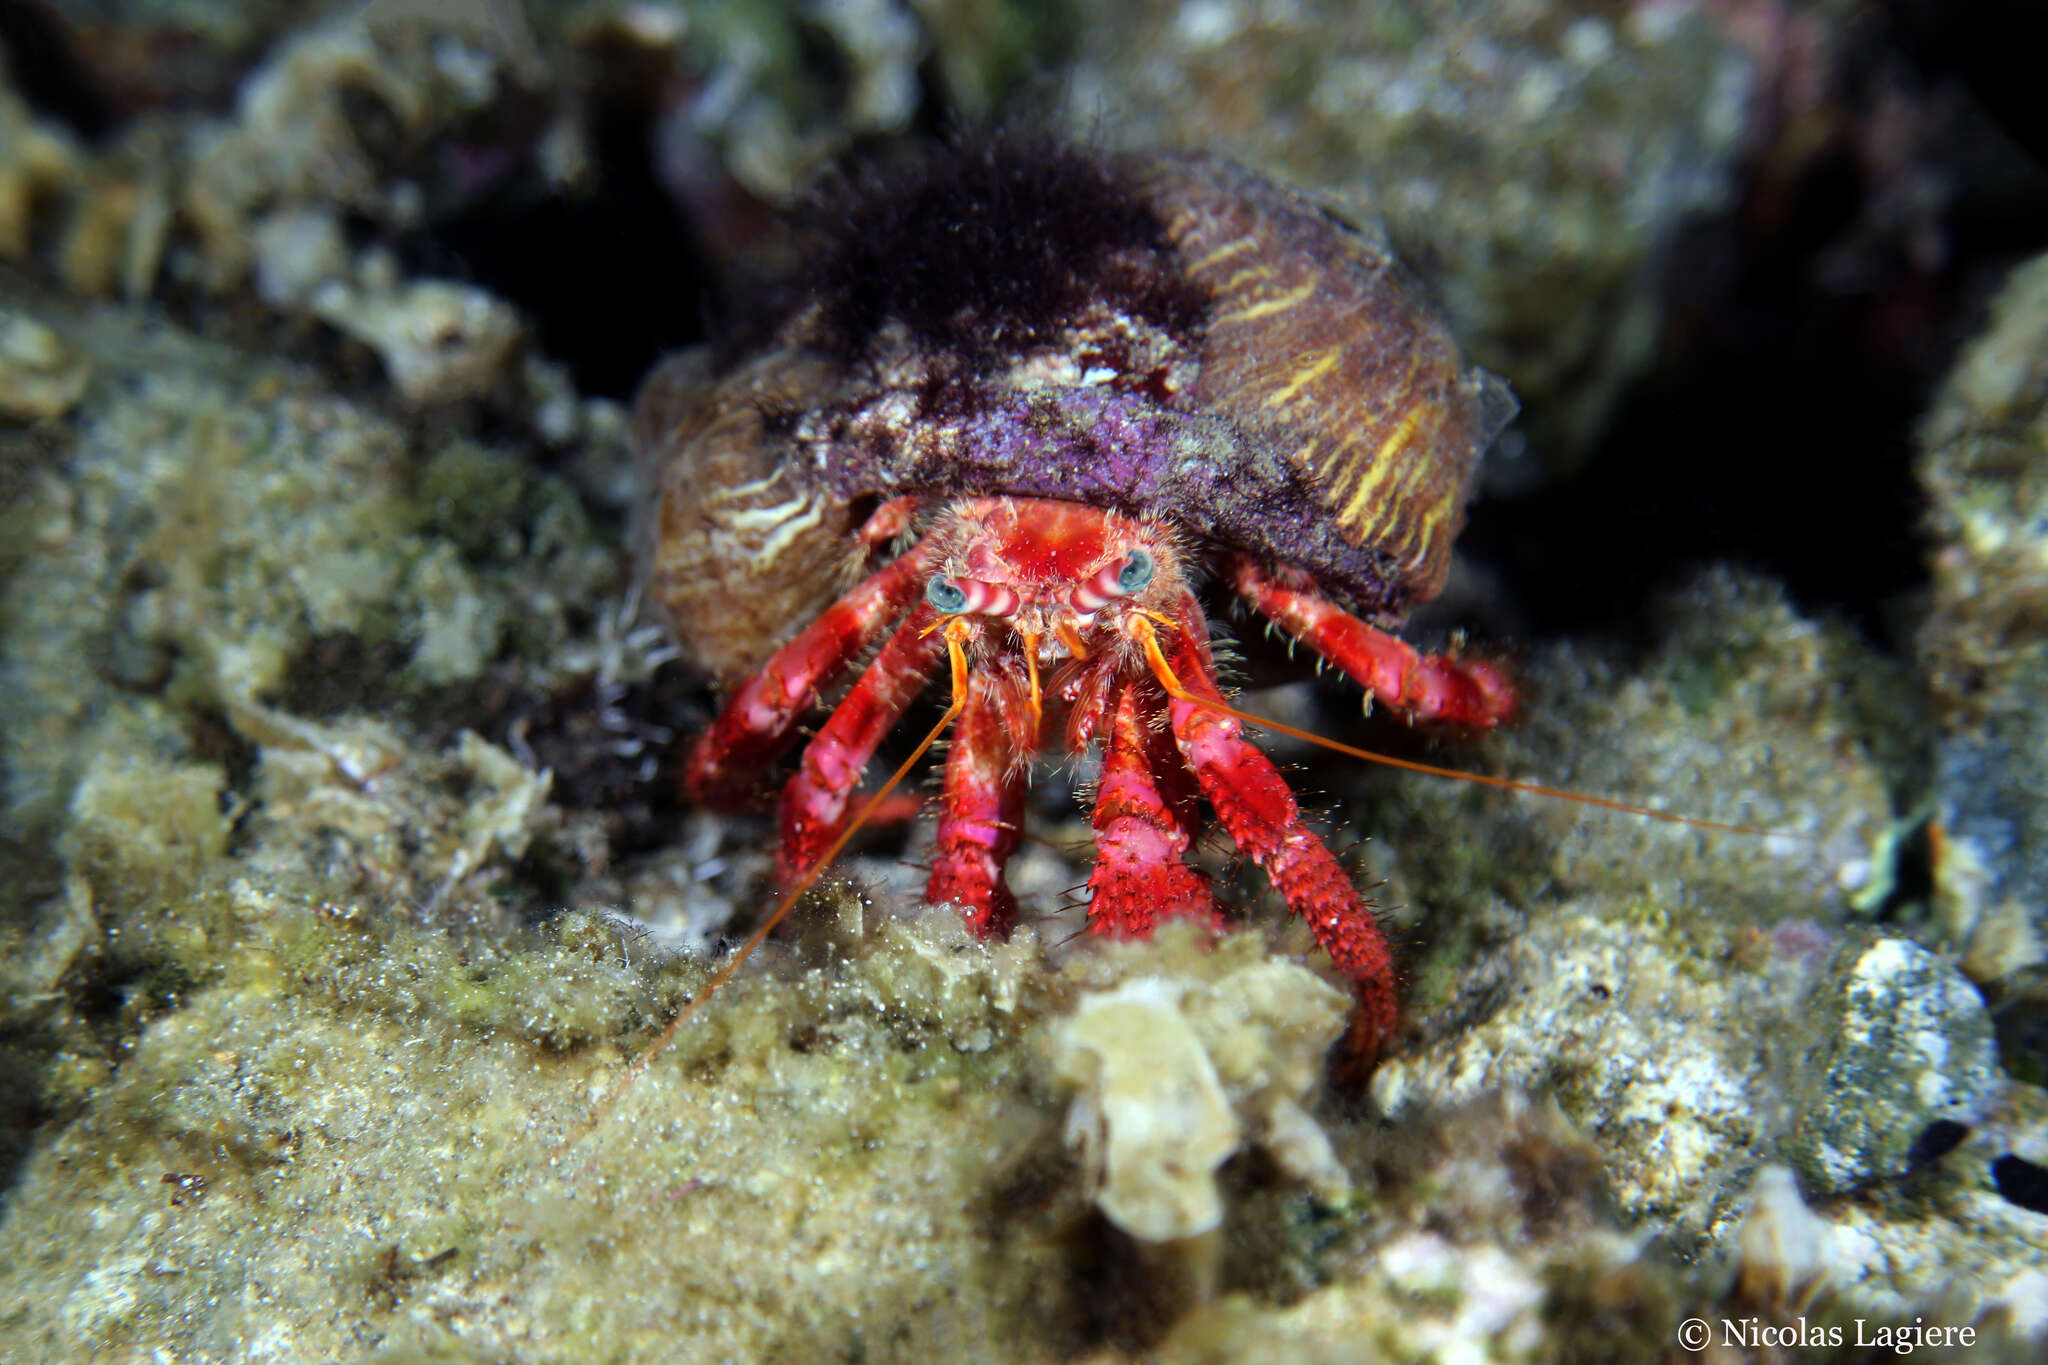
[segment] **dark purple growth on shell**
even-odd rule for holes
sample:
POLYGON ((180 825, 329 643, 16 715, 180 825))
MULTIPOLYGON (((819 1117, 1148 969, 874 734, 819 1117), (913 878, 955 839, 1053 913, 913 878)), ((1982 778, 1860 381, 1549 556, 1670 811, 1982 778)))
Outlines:
POLYGON ((1012 132, 959 143, 947 152, 871 178, 842 200, 819 199, 823 232, 806 291, 821 304, 818 338, 849 362, 864 358, 874 337, 892 323, 902 324, 916 343, 934 353, 981 363, 1048 344, 1093 305, 1104 305, 1186 338, 1197 329, 1208 298, 1179 272, 1167 231, 1154 208, 1100 156, 1047 138, 1012 132))

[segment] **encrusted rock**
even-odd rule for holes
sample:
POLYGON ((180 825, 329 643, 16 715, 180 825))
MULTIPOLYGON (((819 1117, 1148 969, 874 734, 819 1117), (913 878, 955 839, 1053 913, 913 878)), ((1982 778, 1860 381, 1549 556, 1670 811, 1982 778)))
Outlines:
POLYGON ((1907 939, 1883 938, 1846 957, 1817 1000, 1813 1021, 1827 1041, 1804 1080, 1789 1156, 1813 1193, 1834 1193, 1909 1171, 1924 1134, 1936 1123, 1967 1125, 1978 1120, 1994 1100, 1999 1079, 1990 1017, 1975 987, 1956 969, 1907 939))
POLYGON ((1934 602, 1920 641, 1922 661, 1944 720, 1937 778, 1942 836, 1935 872, 1944 925, 1972 974, 1985 981, 2007 978, 2048 958, 2048 256, 2017 269, 1995 304, 1992 324, 1961 356, 1923 429, 1919 476, 1932 504, 1934 602))
POLYGON ((84 392, 92 372, 91 359, 69 347, 58 334, 26 314, 0 306, 0 419, 37 420, 61 416, 75 405, 84 392))
POLYGON ((332 281, 312 294, 311 309, 325 321, 377 351, 402 399, 416 408, 485 396, 500 383, 521 339, 523 330, 515 311, 485 291, 471 286, 439 280, 417 280, 387 291, 332 281))

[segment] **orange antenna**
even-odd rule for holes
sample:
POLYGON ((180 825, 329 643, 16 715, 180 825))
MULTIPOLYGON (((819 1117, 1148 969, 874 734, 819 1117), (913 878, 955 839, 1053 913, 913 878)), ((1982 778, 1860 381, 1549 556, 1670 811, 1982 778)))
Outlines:
POLYGON ((623 1094, 676 1038, 682 1028, 733 975, 786 917, 849 842, 963 710, 968 696, 966 659, 961 643, 967 627, 960 617, 945 626, 951 665, 952 694, 948 707, 935 726, 879 789, 871 796, 799 880, 784 895, 776 908, 673 1017, 655 1038, 627 1065, 588 1116, 558 1143, 548 1158, 551 1165, 598 1125, 623 1094))
POLYGON ((1733 834, 1807 839, 1806 834, 1720 822, 1668 812, 1611 799, 1538 784, 1437 766, 1357 748, 1298 727, 1238 710, 1217 698, 1200 696, 1187 689, 1165 658, 1152 622, 1145 616, 1133 616, 1127 629, 1141 643, 1154 676, 1173 698, 1256 727, 1293 737, 1362 761, 1411 772, 1588 805, 1673 824, 1733 834))

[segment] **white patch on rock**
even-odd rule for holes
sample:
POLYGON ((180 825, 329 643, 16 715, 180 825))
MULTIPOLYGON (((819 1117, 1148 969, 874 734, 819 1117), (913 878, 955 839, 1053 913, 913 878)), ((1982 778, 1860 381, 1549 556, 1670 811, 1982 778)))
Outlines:
POLYGON ((1322 1130, 1301 1105, 1320 1075, 1323 1056, 1343 1028, 1349 1001, 1305 968, 1287 962, 1260 962, 1207 982, 1144 976, 1089 995, 1052 1029, 1051 1048, 1056 1073, 1079 1091, 1068 1116, 1067 1134, 1097 1182, 1097 1203, 1116 1226, 1142 1241, 1179 1241, 1220 1227, 1223 1211, 1213 1172, 1251 1136, 1286 1172, 1329 1200, 1349 1192, 1349 1180, 1322 1130))

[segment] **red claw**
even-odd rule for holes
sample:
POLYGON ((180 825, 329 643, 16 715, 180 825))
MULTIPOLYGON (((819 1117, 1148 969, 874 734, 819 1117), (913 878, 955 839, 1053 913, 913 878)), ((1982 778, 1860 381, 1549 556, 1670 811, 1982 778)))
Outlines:
POLYGON ((1016 737, 1029 733, 1022 723, 1020 699, 1008 679, 988 670, 973 677, 966 706, 956 724, 947 761, 933 861, 926 894, 930 902, 959 904, 976 936, 1006 936, 1016 920, 1016 901, 1003 879, 1003 868, 1022 840, 1024 773, 1017 751, 1016 737))
POLYGON ((1422 654, 1398 638, 1368 625, 1321 594, 1307 575, 1292 569, 1269 570, 1243 556, 1232 556, 1231 573, 1234 588, 1260 612, 1367 689, 1372 696, 1410 720, 1476 730, 1491 728, 1513 717, 1516 694, 1503 671, 1483 661, 1422 654))
POLYGON ((1222 927, 1206 876, 1182 861, 1195 832, 1195 795, 1168 736, 1157 726, 1164 697, 1149 679, 1134 679, 1119 687, 1093 813, 1098 862, 1090 879, 1089 927, 1093 932, 1118 939, 1149 935, 1160 916, 1194 916, 1218 929, 1222 927))
POLYGON ((795 726, 823 690, 843 672, 850 660, 902 614, 924 589, 923 574, 928 552, 917 545, 846 594, 780 650, 735 693, 713 725, 694 745, 687 764, 684 788, 698 803, 728 808, 745 804, 762 774, 795 740, 795 726))

